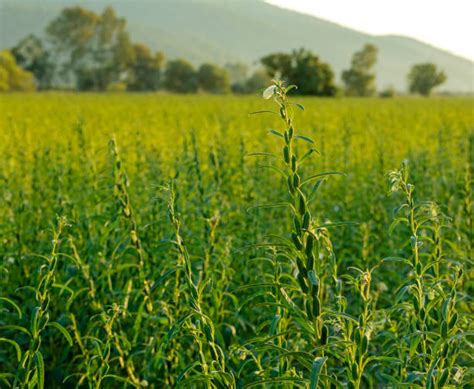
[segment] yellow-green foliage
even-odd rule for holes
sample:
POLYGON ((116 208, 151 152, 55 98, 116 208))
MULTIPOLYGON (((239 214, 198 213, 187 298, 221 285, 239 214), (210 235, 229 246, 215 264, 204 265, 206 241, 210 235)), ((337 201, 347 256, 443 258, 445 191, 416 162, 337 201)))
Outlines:
POLYGON ((425 387, 460 386, 472 382, 471 317, 473 234, 472 184, 474 139, 473 100, 466 98, 325 99, 297 98, 304 111, 284 100, 276 101, 293 116, 280 117, 278 106, 259 97, 91 94, 0 95, 0 377, 0 387, 31 385, 50 388, 80 385, 87 387, 204 387, 229 388, 255 384, 259 387, 385 387, 425 387), (302 211, 288 205, 300 207, 300 191, 307 201, 302 211), (313 147, 316 151, 303 161, 303 155, 313 147), (277 112, 248 115, 265 109, 277 112))
POLYGON ((23 91, 32 91, 36 88, 33 74, 24 70, 16 64, 15 59, 9 50, 2 50, 0 53, 0 92, 23 91))

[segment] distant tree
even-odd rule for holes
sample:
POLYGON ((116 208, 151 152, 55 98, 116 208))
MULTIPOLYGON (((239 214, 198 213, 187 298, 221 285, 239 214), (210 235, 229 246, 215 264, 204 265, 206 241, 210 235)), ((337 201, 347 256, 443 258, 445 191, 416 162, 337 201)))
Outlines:
POLYGON ((30 91, 35 90, 35 83, 33 74, 25 70, 18 66, 12 53, 8 50, 2 50, 0 53, 0 92, 21 91, 30 91))
POLYGON ((299 88, 294 92, 303 95, 330 96, 335 96, 337 90, 334 81, 334 73, 329 65, 321 61, 318 56, 307 50, 304 49, 294 50, 291 54, 279 53, 274 53, 262 58, 261 62, 269 76, 273 78, 282 78, 290 84, 295 84, 299 88))
POLYGON ((229 76, 226 70, 216 65, 206 63, 208 64, 202 64, 198 70, 197 75, 198 82, 199 88, 207 92, 214 93, 225 93, 230 91, 230 85, 229 76))
POLYGON ((133 44, 134 58, 133 62, 130 66, 130 70, 128 86, 129 90, 139 91, 156 90, 160 87, 162 70, 164 59, 164 54, 160 52, 153 53, 148 47, 142 44, 133 44))
POLYGON ((350 69, 343 71, 342 78, 345 84, 345 91, 347 96, 370 96, 374 94, 376 89, 375 82, 375 75, 372 71, 372 67, 376 63, 378 50, 377 47, 371 44, 366 44, 361 51, 355 53, 352 58, 350 69))
POLYGON ((271 80, 271 78, 268 74, 264 69, 257 69, 246 81, 244 85, 244 89, 240 93, 255 93, 268 86, 271 80))
POLYGON ((381 91, 380 90, 379 97, 386 98, 390 98, 395 96, 396 95, 396 91, 394 87, 392 86, 387 86, 386 88, 381 91))
POLYGON ((71 75, 80 70, 84 65, 85 58, 90 52, 91 43, 95 35, 97 26, 99 19, 98 15, 90 11, 77 6, 63 9, 59 16, 48 25, 46 30, 48 39, 52 44, 57 63, 61 62, 60 75, 67 81, 71 75))
POLYGON ((233 92, 242 93, 245 87, 246 82, 248 77, 248 72, 249 70, 247 65, 243 63, 235 62, 237 63, 230 63, 226 64, 224 68, 226 69, 229 75, 230 80, 231 84, 231 88, 233 92))
POLYGON ((126 23, 125 19, 117 17, 114 10, 110 7, 106 8, 100 16, 90 11, 77 6, 64 9, 59 16, 50 23, 47 28, 48 37, 52 44, 58 60, 63 60, 62 69, 62 74, 68 80, 72 72, 74 76, 78 89, 105 90, 108 84, 118 81, 125 73, 128 67, 133 61, 134 51, 126 29, 126 23))
POLYGON ((424 63, 422 64, 417 64, 412 67, 408 75, 409 91, 412 93, 418 93, 424 96, 428 96, 431 92, 433 88, 445 82, 447 78, 444 72, 438 69, 434 64, 430 63, 424 63))
POLYGON ((197 76, 194 68, 192 64, 187 61, 183 59, 177 59, 167 63, 165 74, 165 87, 169 90, 174 92, 183 93, 192 93, 197 91, 198 87, 197 76))
POLYGON ((293 75, 294 71, 293 57, 296 55, 294 50, 291 54, 283 53, 273 53, 261 58, 260 62, 264 67, 269 76, 273 78, 286 78, 286 81, 290 82, 289 78, 293 75))
POLYGON ((16 45, 11 51, 18 65, 33 74, 35 78, 39 89, 46 89, 50 88, 54 74, 55 66, 51 60, 49 51, 46 50, 41 40, 37 37, 31 34, 30 34, 16 45))

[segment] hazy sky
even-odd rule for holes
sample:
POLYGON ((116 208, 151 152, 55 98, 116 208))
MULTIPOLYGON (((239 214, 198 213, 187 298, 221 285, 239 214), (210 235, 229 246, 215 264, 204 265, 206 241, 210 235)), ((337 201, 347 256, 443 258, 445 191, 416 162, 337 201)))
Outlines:
POLYGON ((358 30, 373 34, 396 34, 409 36, 468 58, 474 61, 474 0, 269 0, 267 2, 283 7, 314 15, 358 30))

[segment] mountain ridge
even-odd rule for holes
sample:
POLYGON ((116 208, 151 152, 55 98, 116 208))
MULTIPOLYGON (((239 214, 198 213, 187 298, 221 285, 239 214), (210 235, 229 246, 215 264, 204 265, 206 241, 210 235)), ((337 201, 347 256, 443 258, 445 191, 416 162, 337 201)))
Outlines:
POLYGON ((39 35, 50 20, 54 19, 65 6, 79 5, 100 12, 106 5, 112 5, 118 14, 126 18, 131 37, 135 41, 145 43, 154 49, 163 51, 168 58, 183 57, 196 64, 204 62, 224 63, 238 61, 253 65, 264 55, 277 51, 283 52, 302 47, 312 50, 332 66, 339 81, 341 72, 349 67, 352 54, 366 43, 372 43, 379 47, 379 60, 375 67, 378 88, 382 89, 390 85, 399 90, 406 90, 406 74, 414 63, 433 62, 447 73, 448 81, 439 89, 465 93, 474 92, 474 62, 468 59, 413 38, 395 34, 373 35, 349 28, 337 23, 260 1, 243 0, 239 1, 179 0, 172 1, 126 0, 96 0, 92 1, 44 0, 40 3, 29 0, 20 1, 0 0, 0 47, 10 47, 31 32, 39 35))

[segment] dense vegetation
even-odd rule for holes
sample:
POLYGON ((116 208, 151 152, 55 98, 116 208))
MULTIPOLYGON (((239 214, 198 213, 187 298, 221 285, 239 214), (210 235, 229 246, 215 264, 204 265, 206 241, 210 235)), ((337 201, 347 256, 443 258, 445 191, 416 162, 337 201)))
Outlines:
POLYGON ((277 387, 459 387, 472 385, 472 301, 474 124, 471 99, 432 99, 350 100, 298 98, 305 110, 287 100, 284 88, 267 89, 268 101, 251 97, 144 95, 87 95, 53 94, 0 96, 3 114, 0 118, 0 387, 62 387, 277 387))

